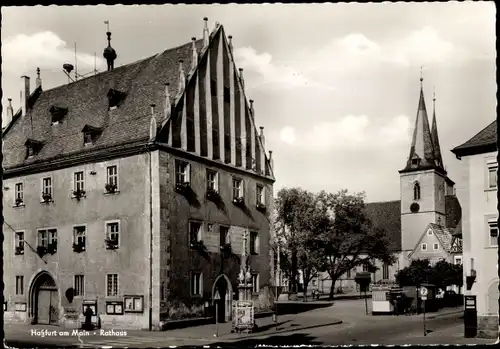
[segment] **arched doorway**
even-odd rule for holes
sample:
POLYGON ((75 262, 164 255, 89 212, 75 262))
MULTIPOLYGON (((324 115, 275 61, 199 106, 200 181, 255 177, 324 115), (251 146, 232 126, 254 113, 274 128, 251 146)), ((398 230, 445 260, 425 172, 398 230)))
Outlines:
POLYGON ((220 300, 218 304, 218 312, 216 315, 219 322, 224 322, 231 321, 232 308, 233 292, 231 283, 229 279, 225 274, 220 274, 216 279, 213 285, 212 290, 212 299, 215 306, 215 297, 217 292, 220 296, 220 300))
POLYGON ((33 280, 30 289, 29 300, 30 304, 29 308, 30 312, 29 316, 33 318, 33 323, 42 324, 58 324, 59 318, 59 300, 57 286, 52 276, 47 272, 40 272, 33 280))

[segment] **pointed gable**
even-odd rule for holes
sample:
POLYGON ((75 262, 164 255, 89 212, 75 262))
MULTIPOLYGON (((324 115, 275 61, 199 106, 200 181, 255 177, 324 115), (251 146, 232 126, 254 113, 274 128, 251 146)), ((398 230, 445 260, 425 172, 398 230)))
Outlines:
POLYGON ((403 170, 399 171, 400 173, 428 169, 432 168, 437 169, 441 172, 445 173, 444 169, 440 163, 436 161, 435 150, 433 144, 426 107, 422 85, 421 87, 418 108, 409 155, 406 166, 403 170))

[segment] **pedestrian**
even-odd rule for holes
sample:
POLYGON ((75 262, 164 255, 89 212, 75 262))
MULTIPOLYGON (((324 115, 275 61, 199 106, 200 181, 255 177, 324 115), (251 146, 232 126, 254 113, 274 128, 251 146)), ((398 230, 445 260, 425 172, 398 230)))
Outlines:
POLYGON ((92 310, 88 305, 84 313, 85 318, 84 329, 89 331, 92 330, 92 320, 93 312, 92 310))

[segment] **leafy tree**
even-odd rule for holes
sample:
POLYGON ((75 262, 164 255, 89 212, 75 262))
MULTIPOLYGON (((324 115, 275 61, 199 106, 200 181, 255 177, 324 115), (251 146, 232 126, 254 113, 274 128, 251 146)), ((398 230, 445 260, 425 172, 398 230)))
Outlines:
POLYGON ((401 287, 408 286, 415 286, 419 287, 422 283, 430 283, 434 284, 436 281, 435 271, 431 265, 429 259, 424 259, 420 260, 413 260, 409 266, 402 269, 397 272, 395 276, 398 283, 401 287))
POLYGON ((278 193, 278 197, 276 201, 276 229, 277 244, 281 247, 283 252, 280 256, 280 266, 290 280, 290 292, 297 292, 297 278, 299 269, 302 273, 304 286, 304 300, 306 300, 307 290, 309 283, 318 274, 318 267, 321 262, 321 256, 314 248, 316 222, 321 218, 321 213, 317 205, 317 195, 299 188, 292 188, 290 189, 283 189, 278 193))
POLYGON ((389 250, 389 238, 383 230, 374 228, 365 213, 364 198, 364 193, 349 194, 346 189, 333 194, 322 191, 318 196, 317 206, 320 213, 315 216, 312 222, 316 230, 315 238, 311 243, 315 244, 315 248, 321 255, 322 262, 319 269, 328 273, 331 279, 330 299, 333 299, 335 282, 343 275, 357 266, 364 265, 371 271, 377 269, 372 262, 376 259, 391 265, 396 260, 389 250))

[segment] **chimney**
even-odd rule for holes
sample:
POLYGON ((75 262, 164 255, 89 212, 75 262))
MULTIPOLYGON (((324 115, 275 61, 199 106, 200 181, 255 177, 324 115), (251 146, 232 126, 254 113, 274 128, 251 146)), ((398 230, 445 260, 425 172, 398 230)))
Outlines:
POLYGON ((11 122, 13 118, 13 113, 12 100, 13 99, 9 98, 8 99, 9 104, 6 111, 5 125, 6 126, 11 122))
POLYGON ((151 112, 150 131, 150 135, 149 140, 152 141, 156 138, 157 130, 157 126, 155 114, 155 104, 151 104, 151 112))
POLYGON ((183 60, 179 60, 179 82, 178 91, 178 95, 182 94, 185 88, 185 75, 183 65, 183 60))
POLYGON ((171 107, 172 109, 169 90, 169 83, 165 83, 165 104, 164 117, 167 121, 171 114, 171 107))
POLYGON ((196 38, 194 37, 192 37, 192 60, 191 69, 193 72, 196 68, 198 63, 198 55, 196 47, 196 38))
POLYGON ((208 22, 208 18, 206 17, 202 20, 204 20, 203 39, 203 46, 204 48, 208 47, 209 41, 209 35, 208 22))
POLYGON ((264 128, 263 126, 260 126, 260 137, 264 150, 265 148, 265 143, 264 128))
POLYGON ((242 89, 244 89, 245 85, 244 87, 244 79, 243 72, 243 68, 239 68, 239 74, 241 85, 242 85, 242 89))
POLYGON ((269 152, 269 161, 271 169, 274 169, 274 162, 272 157, 272 153, 273 153, 270 149, 269 152))
POLYGON ((232 36, 232 35, 229 35, 228 38, 228 42, 229 50, 232 54, 233 52, 232 36))
POLYGON ((42 81, 40 77, 40 69, 38 66, 37 70, 36 87, 37 88, 41 88, 42 84, 42 81))
POLYGON ((30 78, 27 76, 22 76, 21 79, 22 86, 21 87, 21 102, 22 116, 24 116, 27 114, 28 106, 28 100, 30 93, 30 78))

